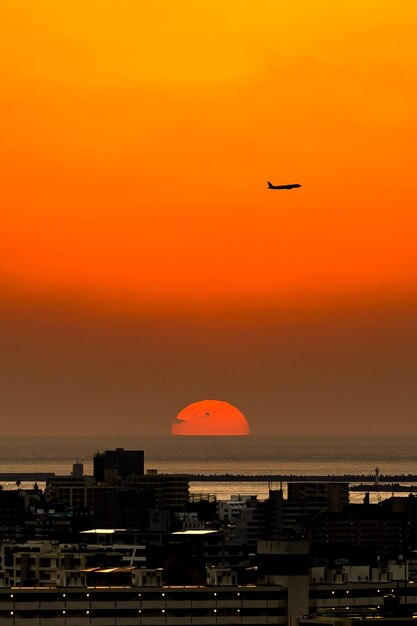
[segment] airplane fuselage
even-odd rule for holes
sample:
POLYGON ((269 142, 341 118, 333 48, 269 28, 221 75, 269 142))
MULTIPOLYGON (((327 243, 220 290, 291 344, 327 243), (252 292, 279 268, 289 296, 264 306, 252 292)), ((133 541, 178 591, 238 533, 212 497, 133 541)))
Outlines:
POLYGON ((295 188, 299 188, 302 186, 299 184, 277 185, 274 185, 268 181, 268 189, 280 190, 287 189, 285 190, 290 190, 295 188))

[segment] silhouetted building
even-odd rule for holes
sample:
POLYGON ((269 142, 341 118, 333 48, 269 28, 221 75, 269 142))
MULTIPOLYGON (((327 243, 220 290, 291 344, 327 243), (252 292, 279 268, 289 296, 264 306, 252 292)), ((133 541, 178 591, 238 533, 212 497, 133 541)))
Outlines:
POLYGON ((114 450, 107 450, 101 453, 97 452, 94 456, 93 464, 94 466, 94 477, 97 482, 111 482, 118 477, 126 477, 132 475, 144 475, 144 451, 140 450, 125 450, 122 448, 117 448, 114 450))
POLYGON ((257 538, 268 540, 292 540, 306 538, 308 525, 311 521, 321 514, 342 511, 349 503, 349 483, 344 483, 307 481, 288 483, 288 498, 284 499, 282 490, 270 490, 268 499, 262 503, 263 511, 260 532, 257 538))
POLYGON ((310 520, 308 536, 311 543, 351 546, 374 547, 382 558, 396 556, 401 553, 407 553, 417 547, 417 498, 411 495, 407 497, 393 497, 377 504, 352 504, 337 513, 327 512, 321 514, 310 520))
POLYGON ((309 614, 309 547, 307 542, 275 541, 259 541, 257 549, 260 562, 260 571, 264 583, 280 585, 287 589, 288 596, 287 605, 287 624, 291 626, 295 625, 300 617, 309 614))
POLYGON ((91 510, 93 501, 93 495, 94 479, 90 476, 84 476, 78 477, 73 474, 70 476, 56 476, 49 478, 46 482, 45 494, 48 501, 61 503, 76 510, 91 510))
POLYGON ((5 539, 22 536, 25 517, 25 507, 23 498, 18 490, 8 491, 1 489, 0 492, 0 539, 5 539))
POLYGON ((248 555, 243 544, 225 535, 222 531, 212 530, 188 530, 186 531, 176 531, 169 536, 165 537, 161 553, 162 560, 159 564, 164 567, 166 581, 172 584, 204 584, 206 576, 206 566, 227 567, 233 567, 237 569, 245 564, 249 564, 248 555))
POLYGON ((264 516, 264 524, 263 535, 258 538, 260 539, 267 539, 271 541, 277 541, 283 538, 283 509, 284 505, 283 492, 282 490, 269 490, 269 497, 263 502, 264 516))
MULTIPOLYGON (((47 587, 57 584, 60 570, 80 571, 84 570, 87 574, 87 583, 90 583, 88 576, 99 569, 120 568, 127 566, 134 567, 143 567, 146 563, 146 555, 145 546, 140 544, 131 545, 117 544, 108 545, 100 544, 60 544, 48 541, 30 541, 25 543, 15 542, 4 542, 0 549, 1 564, 0 573, 0 586, 16 586, 29 587, 34 586, 47 587)), ((94 536, 93 531, 88 536, 94 536)))
POLYGON ((77 462, 73 464, 72 476, 75 478, 82 478, 84 475, 84 465, 81 463, 77 462))
POLYGON ((310 509, 316 508, 316 510, 326 510, 330 512, 339 512, 349 504, 349 482, 340 483, 336 482, 319 482, 307 481, 305 482, 292 482, 288 483, 288 502, 304 502, 310 504, 310 509))
POLYGON ((154 495, 154 500, 151 508, 180 511, 185 509, 189 501, 189 478, 187 474, 159 474, 155 469, 142 476, 130 476, 123 480, 117 481, 122 491, 128 491, 136 490, 145 492, 152 491, 154 495))

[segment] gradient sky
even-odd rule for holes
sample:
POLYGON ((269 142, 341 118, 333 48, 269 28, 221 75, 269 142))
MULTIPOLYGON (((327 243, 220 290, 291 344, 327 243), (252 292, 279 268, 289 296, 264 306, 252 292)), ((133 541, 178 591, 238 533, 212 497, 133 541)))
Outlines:
POLYGON ((1 203, 0 208, 0 414, 3 434, 169 433, 174 416, 189 403, 211 397, 232 403, 246 415, 253 433, 417 432, 417 196, 415 174, 417 135, 417 4, 406 0, 352 0, 342 3, 331 0, 219 0, 202 1, 22 0, 0 4, 1 203), (303 188, 289 192, 267 192, 266 180, 276 183, 302 183, 303 188))

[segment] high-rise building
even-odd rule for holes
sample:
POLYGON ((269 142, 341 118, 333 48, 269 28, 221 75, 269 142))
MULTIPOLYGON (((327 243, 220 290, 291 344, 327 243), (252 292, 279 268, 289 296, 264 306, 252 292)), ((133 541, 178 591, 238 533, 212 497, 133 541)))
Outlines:
POLYGON ((93 464, 94 466, 94 477, 97 482, 112 482, 112 478, 125 477, 133 475, 138 475, 142 476, 144 473, 144 450, 125 450, 122 448, 117 448, 114 450, 107 450, 101 453, 97 452, 94 456, 93 464))

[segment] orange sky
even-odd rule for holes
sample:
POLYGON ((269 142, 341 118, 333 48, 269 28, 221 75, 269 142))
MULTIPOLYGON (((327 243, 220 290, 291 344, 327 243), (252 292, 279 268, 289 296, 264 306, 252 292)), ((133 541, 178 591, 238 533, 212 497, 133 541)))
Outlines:
MULTIPOLYGON (((342 310, 353 302, 365 302, 365 317, 372 319, 372 301, 414 306, 417 287, 415 148, 417 141, 417 3, 405 1, 355 0, 341 3, 330 0, 226 0, 195 1, 75 0, 68 2, 24 0, 0 5, 1 147, 0 279, 5 310, 23 306, 26 329, 32 328, 36 302, 70 301, 73 312, 92 302, 102 316, 107 311, 157 311, 158 318, 172 322, 187 309, 211 311, 213 330, 223 323, 222 308, 250 307, 251 328, 262 327, 264 310, 297 309, 297 316, 308 320, 316 306, 325 310, 334 296, 342 310), (267 192, 266 179, 279 183, 302 183, 302 189, 289 192, 267 192)), ((169 423, 181 407, 199 398, 194 381, 174 403, 169 423)), ((222 399, 240 405, 224 388, 222 399)), ((158 332, 154 330, 155 354, 160 350, 158 332)), ((250 346, 254 336, 242 335, 250 346)), ((210 387, 208 397, 220 397, 210 387)))

